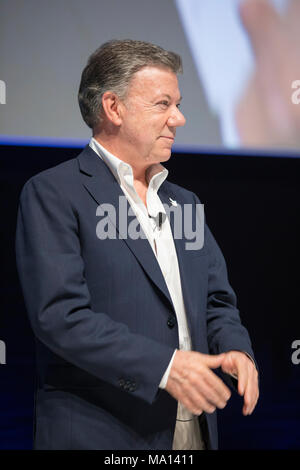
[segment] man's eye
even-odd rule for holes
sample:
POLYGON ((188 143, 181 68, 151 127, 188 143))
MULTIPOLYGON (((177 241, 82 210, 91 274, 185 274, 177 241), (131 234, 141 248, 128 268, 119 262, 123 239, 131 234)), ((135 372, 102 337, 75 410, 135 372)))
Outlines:
POLYGON ((157 104, 164 106, 168 106, 170 104, 166 101, 162 101, 157 104))

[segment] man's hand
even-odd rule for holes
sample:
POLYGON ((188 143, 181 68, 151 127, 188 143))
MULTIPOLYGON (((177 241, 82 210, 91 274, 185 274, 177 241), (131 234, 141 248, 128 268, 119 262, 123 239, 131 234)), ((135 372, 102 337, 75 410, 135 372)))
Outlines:
MULTIPOLYGON (((231 395, 229 388, 223 382, 211 369, 217 368, 221 366, 225 358, 225 354, 215 355, 207 355, 196 352, 179 350, 176 351, 166 386, 166 391, 185 406, 189 411, 196 415, 200 414, 204 411, 208 413, 213 413, 216 408, 224 408, 231 395)), ((230 357, 226 364, 230 369, 230 357)))
POLYGON ((231 351, 224 354, 221 367, 224 372, 235 376, 238 381, 238 393, 244 397, 243 415, 248 415, 252 413, 256 405, 259 396, 258 381, 258 372, 253 362, 245 353, 238 351, 231 351))
POLYGON ((238 392, 244 399, 243 414, 247 415, 252 413, 256 405, 259 396, 258 383, 258 373, 253 362, 244 352, 236 351, 232 351, 218 355, 208 355, 195 352, 178 350, 175 355, 167 382, 166 389, 175 399, 179 401, 191 412, 196 415, 201 414, 203 410, 208 413, 214 412, 216 408, 224 408, 232 393, 223 382, 211 369, 221 367, 222 371, 236 377, 238 381, 238 392))

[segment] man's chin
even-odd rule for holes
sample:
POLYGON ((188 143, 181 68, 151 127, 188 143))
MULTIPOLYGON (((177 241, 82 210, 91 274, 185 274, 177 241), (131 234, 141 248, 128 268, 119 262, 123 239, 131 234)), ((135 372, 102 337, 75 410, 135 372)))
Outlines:
POLYGON ((161 162, 168 161, 170 158, 172 153, 171 148, 167 148, 169 149, 163 149, 165 150, 161 151, 158 158, 159 158, 159 162, 161 162))
POLYGON ((152 164, 165 162, 169 160, 171 156, 171 147, 167 147, 169 148, 159 149, 159 151, 154 152, 153 151, 147 159, 149 163, 150 160, 152 164))

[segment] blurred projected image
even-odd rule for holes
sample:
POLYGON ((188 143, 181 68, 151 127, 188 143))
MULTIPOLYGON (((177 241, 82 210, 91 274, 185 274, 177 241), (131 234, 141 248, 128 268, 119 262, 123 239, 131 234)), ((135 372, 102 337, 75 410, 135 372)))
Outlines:
POLYGON ((90 0, 51 0, 51 2, 11 0, 0 4, 0 143, 39 145, 84 146, 90 139, 90 130, 82 121, 77 101, 78 78, 88 55, 109 39, 133 39, 151 42, 178 53, 183 60, 183 75, 178 77, 183 98, 181 108, 186 118, 186 125, 177 132, 173 151, 196 152, 240 153, 261 154, 300 155, 300 49, 299 45, 300 25, 300 0, 151 0, 112 0, 108 1, 90 0))
POLYGON ((254 148, 281 148, 300 149, 300 0, 221 0, 176 0, 176 4, 189 44, 199 77, 204 88, 211 111, 217 115, 220 121, 222 139, 225 145, 232 148, 244 146, 254 148))

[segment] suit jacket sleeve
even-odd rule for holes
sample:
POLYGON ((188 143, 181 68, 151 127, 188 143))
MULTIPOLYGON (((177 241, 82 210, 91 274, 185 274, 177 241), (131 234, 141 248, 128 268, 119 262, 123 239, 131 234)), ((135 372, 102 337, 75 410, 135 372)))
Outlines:
MULTIPOLYGON (((252 359, 257 368, 249 335, 247 329, 242 325, 239 312, 235 293, 229 283, 226 264, 224 257, 220 249, 209 228, 205 224, 205 230, 204 239, 209 255, 208 285, 207 306, 207 337, 210 354, 217 354, 234 350, 246 352, 252 359)), ((236 380, 230 377, 230 384, 236 386, 236 380)), ((196 201, 199 205, 201 203, 196 195, 196 201)), ((226 373, 226 381, 229 379, 226 373)))
POLYGON ((67 361, 105 381, 118 387, 119 378, 125 376, 134 380, 137 386, 134 394, 146 401, 152 403, 156 396, 159 384, 175 349, 144 336, 132 333, 125 324, 113 321, 107 312, 96 312, 91 309, 91 299, 84 273, 85 269, 80 249, 79 226, 75 209, 59 185, 55 184, 53 178, 46 177, 44 172, 34 177, 26 183, 21 194, 18 215, 16 237, 16 247, 17 265, 26 306, 32 328, 37 338, 56 354, 67 361))

